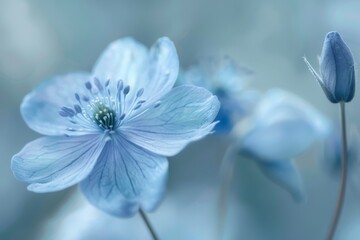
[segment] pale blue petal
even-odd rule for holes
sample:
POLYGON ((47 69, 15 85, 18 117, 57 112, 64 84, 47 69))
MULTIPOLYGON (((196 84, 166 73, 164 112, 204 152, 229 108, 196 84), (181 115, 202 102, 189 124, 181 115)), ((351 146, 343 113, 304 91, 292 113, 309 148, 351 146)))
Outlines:
POLYGON ((269 179, 277 184, 281 187, 288 191, 293 197, 297 201, 303 201, 305 198, 305 194, 301 177, 295 165, 292 161, 275 161, 271 162, 262 163, 258 162, 260 168, 263 172, 269 179))
POLYGON ((148 62, 148 57, 149 53, 146 47, 132 38, 127 37, 117 40, 113 42, 106 48, 97 61, 93 69, 93 75, 101 81, 106 81, 110 79, 112 84, 115 84, 110 88, 115 89, 116 87, 116 81, 121 80, 123 81, 125 85, 132 85, 140 79, 140 75, 143 74, 144 69, 148 62))
POLYGON ((79 136, 67 137, 63 136, 55 137, 43 137, 29 143, 17 154, 12 159, 12 171, 17 179, 30 183, 28 190, 36 192, 48 192, 61 190, 71 186, 81 181, 89 175, 93 168, 106 142, 101 135, 87 135, 83 136, 79 136))
POLYGON ((318 137, 322 137, 326 136, 329 132, 331 128, 331 122, 321 113, 310 104, 306 102, 306 101, 291 93, 280 89, 275 88, 268 91, 260 102, 257 108, 256 115, 255 124, 264 125, 270 125, 274 122, 278 122, 280 118, 281 119, 285 117, 296 118, 308 124, 312 127, 314 132, 318 137))
POLYGON ((25 97, 21 105, 21 113, 25 121, 30 128, 44 135, 62 135, 66 134, 71 135, 84 134, 84 132, 71 132, 65 130, 74 126, 68 119, 59 115, 59 110, 63 107, 73 107, 76 102, 75 93, 82 94, 85 89, 84 85, 90 78, 89 74, 83 73, 75 73, 56 77, 41 84, 25 97))
POLYGON ((126 38, 115 41, 104 51, 95 65, 93 71, 93 75, 103 81, 111 80, 110 85, 113 92, 116 88, 116 80, 122 80, 125 86, 129 86, 130 90, 126 104, 131 104, 137 93, 140 89, 144 89, 142 97, 146 102, 144 106, 157 100, 170 91, 175 83, 179 69, 179 63, 176 49, 172 41, 165 37, 163 37, 156 42, 149 51, 141 44, 131 38, 126 38))
POLYGON ((168 166, 168 162, 166 158, 152 153, 118 136, 114 136, 107 144, 91 174, 81 183, 81 187, 85 195, 91 203, 102 210, 114 215, 125 217, 134 215, 140 207, 147 211, 152 211, 158 206, 164 194, 167 176, 168 166))
POLYGON ((301 120, 289 118, 269 126, 263 126, 255 128, 242 139, 240 147, 250 155, 255 156, 263 161, 273 161, 273 159, 287 159, 295 157, 304 152, 313 143, 316 138, 316 134, 308 123, 301 120))
POLYGON ((251 120, 251 125, 246 128, 239 140, 239 146, 244 151, 264 161, 271 161, 274 159, 291 159, 306 151, 313 142, 326 136, 331 128, 330 121, 323 116, 310 105, 293 95, 284 91, 276 89, 268 92, 261 101, 258 106, 253 118, 251 120))
POLYGON ((153 102, 159 99, 169 92, 173 87, 177 78, 179 70, 179 61, 177 53, 174 44, 170 39, 166 37, 162 37, 151 47, 149 55, 148 64, 146 70, 140 79, 138 79, 137 86, 135 89, 144 88, 144 92, 143 97, 149 103, 153 102))
POLYGON ((210 133, 216 123, 213 122, 219 110, 220 105, 218 99, 208 91, 206 89, 193 86, 181 86, 175 88, 162 99, 160 105, 150 106, 151 108, 126 121, 120 129, 121 134, 130 141, 155 153, 166 156, 171 156, 176 154, 184 148, 190 142, 201 138, 210 133))

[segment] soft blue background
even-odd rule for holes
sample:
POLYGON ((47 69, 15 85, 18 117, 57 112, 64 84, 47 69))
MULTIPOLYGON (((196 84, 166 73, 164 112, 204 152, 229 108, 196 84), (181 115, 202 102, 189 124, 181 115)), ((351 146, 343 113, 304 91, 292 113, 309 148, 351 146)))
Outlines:
MULTIPOLYGON (((74 1, 24 0, 0 0, 0 188, 0 239, 39 239, 47 230, 50 220, 61 223, 65 217, 56 217, 65 200, 76 191, 76 187, 62 192, 45 194, 36 194, 27 191, 25 185, 15 180, 10 169, 10 159, 26 143, 39 136, 26 126, 19 113, 19 106, 24 95, 40 82, 55 75, 80 70, 89 70, 102 50, 113 40, 126 36, 132 36, 149 46, 159 37, 168 36, 175 42, 182 66, 186 67, 196 62, 197 57, 218 54, 227 54, 256 73, 252 76, 251 87, 264 91, 272 87, 281 87, 294 92, 307 100, 329 116, 336 119, 338 111, 337 106, 330 104, 303 63, 302 58, 305 54, 313 65, 317 66, 317 56, 320 52, 324 35, 331 30, 339 31, 351 49, 356 63, 360 57, 360 33, 358 29, 360 5, 359 1, 293 0, 256 0, 252 1, 236 0, 211 1, 207 0, 159 0, 105 1, 83 0, 74 1)), ((323 239, 333 213, 338 186, 337 181, 328 177, 316 160, 319 153, 315 145, 312 150, 297 161, 304 179, 309 201, 302 205, 295 204, 287 193, 266 179, 252 162, 244 160, 238 162, 231 203, 227 239, 323 239)), ((168 239, 191 235, 190 239, 210 239, 216 221, 209 221, 207 213, 213 210, 219 163, 228 143, 228 139, 213 136, 190 146, 183 152, 170 160, 170 178, 167 197, 156 213, 150 215, 159 233, 168 239), (200 219, 190 227, 183 227, 177 218, 177 227, 168 233, 167 229, 172 219, 163 214, 170 205, 176 217, 185 222, 197 215, 200 219), (197 207, 198 201, 203 201, 204 210, 197 207), (183 211, 185 205, 188 211, 183 211)), ((349 187, 337 239, 358 239, 360 235, 360 185, 349 187)), ((360 119, 359 101, 357 96, 347 107, 348 122, 357 125, 360 119)), ((118 220, 119 225, 132 223, 140 230, 143 226, 138 216, 127 220, 118 220)), ((45 239, 55 239, 56 231, 52 231, 45 239)), ((73 223, 74 229, 80 223, 73 223)))

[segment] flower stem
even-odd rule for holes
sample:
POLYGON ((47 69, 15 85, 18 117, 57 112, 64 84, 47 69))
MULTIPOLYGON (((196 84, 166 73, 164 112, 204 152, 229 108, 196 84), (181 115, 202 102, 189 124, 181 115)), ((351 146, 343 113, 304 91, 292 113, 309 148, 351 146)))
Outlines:
POLYGON ((339 194, 337 204, 335 211, 335 214, 331 225, 330 228, 327 239, 332 240, 334 237, 336 229, 341 213, 344 201, 345 195, 346 186, 347 174, 347 146, 346 127, 345 106, 345 102, 340 102, 340 113, 342 137, 342 170, 340 186, 339 194))
POLYGON ((223 236, 226 219, 228 204, 228 199, 231 188, 232 179, 234 174, 235 156, 234 157, 235 147, 231 146, 227 148, 222 161, 220 168, 220 187, 219 191, 218 210, 218 225, 216 239, 218 240, 222 239, 223 236))
POLYGON ((158 238, 156 233, 149 220, 146 215, 140 207, 140 210, 139 211, 142 218, 150 233, 153 239, 154 240, 159 240, 159 238, 158 238))

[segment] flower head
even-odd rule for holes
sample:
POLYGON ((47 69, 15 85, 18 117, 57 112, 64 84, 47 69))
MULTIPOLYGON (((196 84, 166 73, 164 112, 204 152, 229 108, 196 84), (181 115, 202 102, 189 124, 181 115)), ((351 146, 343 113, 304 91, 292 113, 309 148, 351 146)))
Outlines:
POLYGON ((278 89, 274 89, 267 92, 258 105, 254 114, 249 120, 249 124, 244 128, 242 124, 235 130, 235 135, 238 140, 238 147, 239 153, 250 157, 256 161, 267 176, 272 180, 289 191, 295 199, 300 200, 303 196, 303 192, 300 178, 295 165, 292 160, 307 150, 315 140, 324 137, 329 130, 329 121, 325 118, 311 106, 299 98, 294 95, 278 89))
POLYGON ((246 90, 247 81, 251 71, 240 66, 232 59, 228 57, 217 58, 213 57, 209 57, 200 60, 198 64, 192 66, 185 71, 182 71, 178 79, 179 84, 190 84, 206 88, 218 97, 221 103, 221 107, 217 117, 216 118, 219 122, 215 128, 217 133, 228 133, 237 121, 249 113, 255 104, 254 103, 257 99, 257 94, 253 91, 246 90))
POLYGON ((15 176, 20 180, 30 183, 28 189, 35 192, 47 192, 61 190, 79 182, 84 194, 92 204, 109 213, 120 216, 132 216, 140 207, 148 211, 155 209, 163 196, 168 168, 167 156, 175 155, 189 143, 199 139, 210 133, 216 123, 213 121, 219 109, 219 103, 216 97, 203 88, 191 86, 182 86, 172 89, 178 74, 178 57, 173 43, 167 38, 160 38, 150 50, 131 38, 124 38, 112 43, 100 57, 91 73, 75 73, 54 78, 42 84, 25 97, 21 107, 22 116, 30 128, 46 136, 29 143, 12 159, 12 169, 15 176))
POLYGON ((355 91, 355 82, 354 61, 350 50, 341 37, 339 33, 335 32, 329 32, 326 36, 324 42, 321 55, 319 60, 320 64, 320 75, 314 70, 308 61, 304 58, 305 62, 323 90, 329 100, 333 103, 337 103, 342 101, 347 102, 351 101, 353 99, 355 91))

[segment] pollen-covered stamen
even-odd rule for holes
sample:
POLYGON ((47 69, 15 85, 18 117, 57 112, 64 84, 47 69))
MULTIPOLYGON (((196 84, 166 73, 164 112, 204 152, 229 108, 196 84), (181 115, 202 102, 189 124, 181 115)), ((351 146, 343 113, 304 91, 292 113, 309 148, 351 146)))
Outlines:
POLYGON ((116 114, 113 110, 109 108, 105 105, 101 103, 99 103, 94 109, 94 111, 93 116, 94 120, 98 126, 104 129, 113 130, 113 129, 115 125, 116 114))

